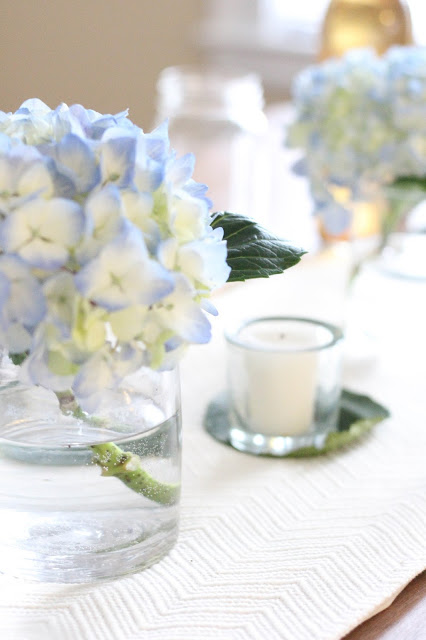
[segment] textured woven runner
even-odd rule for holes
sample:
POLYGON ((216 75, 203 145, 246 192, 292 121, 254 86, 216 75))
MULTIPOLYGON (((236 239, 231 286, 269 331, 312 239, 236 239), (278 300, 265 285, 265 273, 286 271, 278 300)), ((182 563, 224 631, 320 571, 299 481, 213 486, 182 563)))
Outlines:
POLYGON ((308 260, 305 266, 266 282, 229 287, 216 298, 220 312, 211 345, 191 349, 182 366, 184 419, 183 496, 180 538, 170 555, 145 572, 100 585, 39 585, 0 577, 0 637, 10 640, 175 640, 236 639, 336 640, 391 602, 404 586, 426 567, 426 464, 426 411, 425 392, 426 372, 425 313, 426 285, 385 278, 374 272, 365 276, 365 288, 358 293, 357 308, 365 312, 361 319, 373 335, 371 342, 348 345, 344 386, 371 396, 389 408, 392 414, 358 445, 324 457, 309 459, 271 459, 242 454, 212 439, 202 428, 202 418, 209 400, 226 386, 222 324, 236 313, 303 313, 329 320, 336 311, 329 288, 321 294, 323 264, 308 260))

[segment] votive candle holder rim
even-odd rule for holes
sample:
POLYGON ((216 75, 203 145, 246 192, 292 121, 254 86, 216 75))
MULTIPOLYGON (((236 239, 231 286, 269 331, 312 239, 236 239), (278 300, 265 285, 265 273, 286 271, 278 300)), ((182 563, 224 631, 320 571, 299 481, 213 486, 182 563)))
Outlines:
POLYGON ((287 316, 274 315, 270 316, 255 316, 241 320, 236 322, 226 329, 224 333, 226 341, 231 345, 253 351, 284 354, 282 353, 287 353, 313 352, 329 349, 344 339, 344 334, 341 328, 328 322, 314 318, 299 316, 287 316), (241 331, 250 325, 262 322, 273 322, 276 321, 299 322, 311 325, 321 326, 330 332, 331 336, 330 341, 309 347, 299 347, 293 350, 277 348, 273 350, 254 344, 250 344, 239 338, 241 331))

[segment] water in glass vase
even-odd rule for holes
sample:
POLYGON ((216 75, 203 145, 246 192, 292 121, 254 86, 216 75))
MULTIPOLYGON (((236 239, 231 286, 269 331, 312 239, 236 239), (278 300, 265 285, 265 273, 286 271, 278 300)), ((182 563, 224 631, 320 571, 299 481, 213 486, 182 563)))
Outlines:
POLYGON ((158 373, 146 369, 126 379, 119 389, 112 392, 95 417, 62 410, 54 393, 41 388, 26 387, 12 377, 3 380, 0 389, 0 506, 2 526, 0 530, 0 571, 34 580, 61 582, 87 582, 115 577, 150 566, 171 549, 177 537, 180 470, 180 403, 177 371, 158 373))

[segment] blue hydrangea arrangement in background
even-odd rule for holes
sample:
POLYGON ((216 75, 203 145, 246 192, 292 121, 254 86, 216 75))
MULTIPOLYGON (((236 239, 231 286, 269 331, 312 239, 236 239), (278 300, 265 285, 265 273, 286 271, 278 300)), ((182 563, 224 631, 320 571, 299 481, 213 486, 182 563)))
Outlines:
POLYGON ((209 300, 210 292, 227 281, 278 274, 299 261, 303 251, 272 237, 255 223, 235 214, 211 214, 205 186, 192 180, 194 155, 176 156, 169 144, 167 123, 147 134, 129 120, 125 111, 114 116, 63 104, 53 110, 37 99, 25 101, 15 114, 0 112, 0 344, 17 364, 21 364, 21 380, 62 393, 69 392, 84 411, 94 412, 103 391, 118 386, 124 377, 142 366, 172 368, 189 343, 204 343, 210 340, 210 324, 205 313, 217 313, 209 300))
POLYGON ((418 200, 424 197, 426 169, 426 48, 412 47, 393 47, 382 58, 369 50, 352 50, 340 59, 333 59, 307 68, 296 77, 293 89, 293 99, 296 115, 288 134, 287 144, 304 150, 303 162, 297 167, 308 176, 317 212, 326 230, 338 236, 351 224, 351 210, 336 200, 335 194, 343 189, 347 190, 351 202, 372 200, 385 187, 391 185, 420 192, 418 200))

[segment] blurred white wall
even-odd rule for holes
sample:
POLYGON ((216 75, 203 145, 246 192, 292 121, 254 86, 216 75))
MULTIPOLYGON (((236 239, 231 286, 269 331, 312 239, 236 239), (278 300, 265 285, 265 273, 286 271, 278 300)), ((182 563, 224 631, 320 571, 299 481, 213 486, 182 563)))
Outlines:
POLYGON ((28 97, 39 97, 53 108, 61 102, 78 103, 105 113, 113 113, 129 107, 131 120, 148 130, 153 122, 155 99, 155 82, 160 70, 167 65, 196 62, 199 56, 193 37, 195 25, 199 22, 203 1, 198 0, 0 0, 0 110, 13 111, 28 97))

